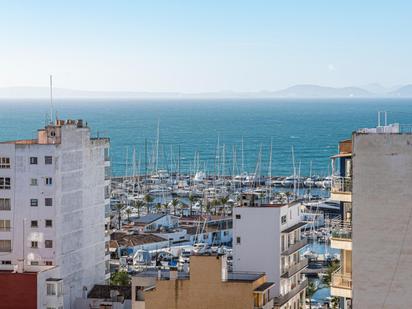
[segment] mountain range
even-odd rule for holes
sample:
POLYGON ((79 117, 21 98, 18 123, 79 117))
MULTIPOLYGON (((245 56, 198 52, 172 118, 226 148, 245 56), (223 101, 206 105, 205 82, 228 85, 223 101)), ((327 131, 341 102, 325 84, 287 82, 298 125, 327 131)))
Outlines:
MULTIPOLYGON (((289 87, 285 89, 274 91, 244 92, 225 91, 217 92, 193 93, 165 92, 144 92, 122 91, 92 91, 58 88, 53 88, 53 95, 57 98, 108 98, 172 98, 380 98, 412 98, 412 84, 389 88, 386 88, 378 84, 371 84, 359 87, 331 87, 307 84, 302 84, 289 87)), ((28 98, 39 99, 49 98, 50 89, 46 87, 4 87, 0 89, 0 99, 12 98, 13 99, 24 99, 28 98)))

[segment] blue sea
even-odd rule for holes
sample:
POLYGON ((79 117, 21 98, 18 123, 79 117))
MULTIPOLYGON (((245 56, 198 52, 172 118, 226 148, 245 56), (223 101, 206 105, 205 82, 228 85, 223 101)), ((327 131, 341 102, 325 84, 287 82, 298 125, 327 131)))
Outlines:
MULTIPOLYGON (((201 169, 209 173, 217 172, 217 161, 220 161, 220 174, 231 175, 234 168, 236 174, 242 171, 241 143, 243 138, 244 149, 243 171, 257 172, 264 175, 268 174, 270 146, 272 140, 273 150, 272 175, 289 175, 293 172, 292 155, 292 146, 294 150, 296 167, 300 169, 302 175, 308 175, 312 165, 312 174, 327 175, 329 171, 329 157, 337 152, 338 141, 351 137, 351 133, 358 128, 377 126, 377 111, 388 111, 388 121, 408 124, 412 124, 412 100, 398 99, 313 99, 309 100, 253 99, 213 99, 191 100, 187 99, 157 100, 89 100, 63 100, 55 99, 55 107, 60 119, 85 119, 92 131, 93 135, 108 136, 111 140, 111 152, 113 171, 115 175, 132 174, 133 147, 135 149, 136 173, 143 173, 145 168, 145 139, 147 146, 148 169, 153 168, 154 147, 156 140, 158 122, 160 129, 158 167, 170 170, 177 169, 180 148, 180 172, 192 172, 196 169, 201 169), (236 151, 236 164, 232 163, 236 151)), ((49 109, 48 100, 0 100, 0 140, 21 139, 36 137, 36 130, 44 126, 49 109)))

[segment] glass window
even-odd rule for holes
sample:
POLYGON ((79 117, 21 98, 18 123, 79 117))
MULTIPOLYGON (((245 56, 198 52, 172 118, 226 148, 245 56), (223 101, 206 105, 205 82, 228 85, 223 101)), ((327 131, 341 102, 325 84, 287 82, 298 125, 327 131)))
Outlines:
POLYGON ((45 240, 45 248, 53 248, 53 241, 51 240, 45 240))
POLYGON ((36 157, 30 157, 30 164, 35 165, 39 164, 38 163, 38 158, 36 157))
POLYGON ((38 199, 30 199, 30 206, 35 207, 39 206, 38 205, 38 199))
POLYGON ((45 265, 48 266, 52 266, 53 264, 53 262, 51 261, 45 261, 45 265))
POLYGON ((10 177, 0 177, 0 189, 11 189, 11 181, 10 177))
POLYGON ((39 264, 39 262, 37 261, 31 261, 30 265, 31 264, 33 266, 38 266, 39 264))
POLYGON ((10 158, 6 157, 0 157, 0 168, 3 169, 10 168, 10 158))
POLYGON ((0 211, 3 210, 11 210, 11 206, 10 199, 6 198, 0 198, 0 211))
POLYGON ((10 220, 0 220, 0 231, 7 232, 5 231, 10 231, 10 220))
POLYGON ((11 240, 0 240, 0 252, 11 252, 11 240))
POLYGON ((52 198, 45 198, 45 206, 52 206, 53 205, 53 201, 52 198))
POLYGON ((241 238, 240 237, 236 237, 236 243, 239 244, 241 243, 241 238))
POLYGON ((287 220, 287 216, 285 215, 281 217, 281 224, 286 224, 287 220))
POLYGON ((36 241, 31 241, 31 248, 38 248, 38 242, 36 241))
POLYGON ((236 216, 236 219, 241 219, 241 215, 240 214, 236 214, 235 218, 236 216))
POLYGON ((56 285, 53 283, 47 283, 47 295, 52 296, 52 295, 56 295, 57 293, 56 285))
POLYGON ((52 156, 45 156, 45 164, 48 165, 52 164, 53 161, 52 156))
POLYGON ((33 186, 37 186, 38 184, 38 182, 36 178, 32 178, 30 182, 30 185, 33 186))
POLYGON ((38 221, 36 220, 32 220, 31 223, 31 227, 33 228, 37 228, 38 226, 38 221))
POLYGON ((52 227, 52 220, 48 219, 46 220, 45 221, 45 227, 52 227))
POLYGON ((45 180, 45 184, 48 185, 52 185, 52 178, 50 177, 46 177, 45 180))

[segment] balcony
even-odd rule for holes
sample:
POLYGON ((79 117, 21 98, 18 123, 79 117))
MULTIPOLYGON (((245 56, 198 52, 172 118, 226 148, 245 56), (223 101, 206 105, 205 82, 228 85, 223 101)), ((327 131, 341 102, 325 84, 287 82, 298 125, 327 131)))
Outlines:
POLYGON ((340 297, 352 298, 352 275, 349 273, 344 273, 342 272, 342 268, 337 269, 332 275, 331 282, 331 295, 335 296, 340 297))
POLYGON ((339 221, 337 224, 333 225, 332 229, 331 246, 333 248, 345 250, 352 250, 352 226, 350 222, 345 222, 339 221))
POLYGON ((281 277, 284 278, 289 278, 297 273, 307 267, 308 263, 308 259, 307 258, 303 258, 297 263, 292 265, 286 269, 282 269, 281 274, 282 274, 281 277))
POLYGON ((278 297, 274 298, 274 304, 276 308, 282 306, 299 293, 304 289, 307 287, 308 283, 307 279, 304 279, 298 284, 294 287, 287 293, 278 297))
POLYGON ((307 238, 306 238, 298 241, 291 245, 289 245, 287 249, 282 251, 281 255, 286 256, 290 255, 294 253, 299 250, 300 250, 308 244, 308 242, 307 238))
POLYGON ((331 193, 331 199, 344 202, 352 202, 352 178, 350 177, 333 176, 332 180, 331 193))

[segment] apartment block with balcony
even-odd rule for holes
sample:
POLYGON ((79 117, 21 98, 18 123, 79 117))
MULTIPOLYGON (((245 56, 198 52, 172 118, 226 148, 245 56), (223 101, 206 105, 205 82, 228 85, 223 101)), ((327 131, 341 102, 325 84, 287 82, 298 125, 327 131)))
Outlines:
MULTIPOLYGON (((105 192, 110 190, 110 183, 105 174, 111 163, 106 159, 109 147, 109 140, 105 138, 92 138, 90 128, 81 120, 59 120, 38 131, 36 139, 0 142, 0 270, 13 271, 17 269, 23 274, 33 267, 48 268, 53 266, 56 270, 53 275, 54 283, 61 279, 63 306, 70 307, 76 297, 80 297, 85 289, 89 289, 96 283, 103 283, 107 276, 105 269, 107 258, 105 254, 105 205, 110 202, 105 192)), ((37 308, 56 308, 61 307, 41 302, 37 308)), ((46 286, 39 286, 39 290, 46 291, 46 286)))
POLYGON ((300 202, 294 202, 282 204, 276 204, 265 201, 258 203, 248 203, 253 197, 248 194, 243 194, 240 206, 233 209, 233 271, 260 271, 266 273, 268 280, 275 283, 274 287, 269 290, 269 297, 273 298, 274 308, 304 308, 307 280, 302 273, 307 266, 308 261, 301 256, 301 251, 307 244, 306 239, 302 239, 301 228, 306 224, 301 220, 300 207, 300 202))
POLYGON ((351 299, 352 297, 352 168, 352 140, 344 140, 339 143, 339 153, 331 158, 332 166, 332 175, 331 198, 332 199, 340 202, 340 207, 341 211, 338 219, 333 220, 333 225, 331 241, 331 247, 337 249, 341 249, 341 266, 332 274, 331 283, 331 295, 340 298, 340 308, 350 308, 352 303, 351 299))

